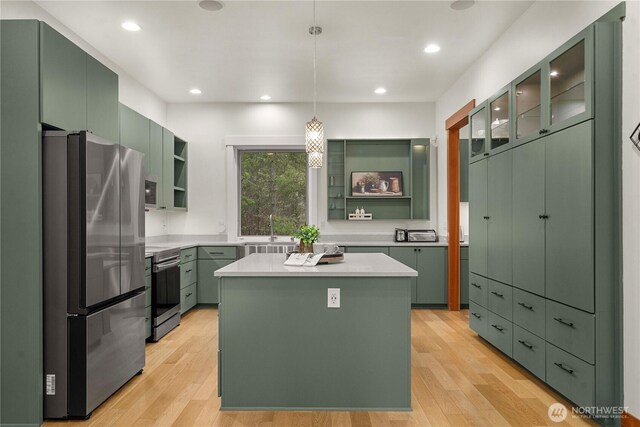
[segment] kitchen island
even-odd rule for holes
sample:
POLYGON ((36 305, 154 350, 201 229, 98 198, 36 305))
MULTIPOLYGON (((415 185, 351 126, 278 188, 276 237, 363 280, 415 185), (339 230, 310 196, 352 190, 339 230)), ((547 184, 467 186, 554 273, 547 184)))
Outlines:
POLYGON ((221 408, 229 410, 391 410, 396 411, 411 410, 410 363, 410 335, 411 278, 417 276, 416 271, 383 254, 345 254, 345 262, 311 267, 284 267, 285 254, 252 254, 216 271, 214 276, 219 277, 219 328, 218 389, 221 396, 221 408), (330 308, 329 289, 339 289, 339 308, 330 308))

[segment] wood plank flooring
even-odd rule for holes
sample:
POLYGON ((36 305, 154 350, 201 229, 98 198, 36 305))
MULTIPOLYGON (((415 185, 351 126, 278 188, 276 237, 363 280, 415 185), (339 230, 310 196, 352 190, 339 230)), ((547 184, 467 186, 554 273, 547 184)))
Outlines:
POLYGON ((300 426, 345 427, 368 426, 392 427, 425 426, 507 426, 596 425, 590 421, 570 417, 562 424, 553 423, 547 416, 548 405, 558 401, 570 407, 565 400, 481 339, 468 328, 468 311, 454 312, 443 310, 412 310, 412 412, 271 412, 251 411, 243 412, 219 411, 220 400, 217 396, 217 351, 218 313, 216 308, 195 308, 182 317, 182 324, 158 343, 146 345, 146 367, 142 375, 136 377, 96 410, 88 421, 48 421, 45 426, 187 426, 300 426))

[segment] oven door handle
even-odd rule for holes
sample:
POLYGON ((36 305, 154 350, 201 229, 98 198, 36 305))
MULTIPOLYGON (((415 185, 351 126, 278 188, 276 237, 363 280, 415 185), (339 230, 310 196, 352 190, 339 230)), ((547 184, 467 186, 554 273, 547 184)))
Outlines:
POLYGON ((154 265, 153 270, 154 273, 160 272, 173 267, 179 266, 180 262, 180 259, 170 261, 154 265))

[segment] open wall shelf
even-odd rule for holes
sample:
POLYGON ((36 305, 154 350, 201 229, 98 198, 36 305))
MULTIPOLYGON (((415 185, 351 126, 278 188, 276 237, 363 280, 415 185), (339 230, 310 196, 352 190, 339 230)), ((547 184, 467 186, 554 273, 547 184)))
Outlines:
POLYGON ((372 213, 375 220, 429 219, 429 139, 385 139, 383 140, 329 140, 327 146, 327 220, 347 220, 349 213, 353 213, 356 208, 364 208, 367 213, 372 213), (390 181, 395 181, 397 195, 376 195, 375 192, 384 191, 374 185, 375 178, 369 178, 364 190, 373 194, 365 195, 354 195, 359 187, 352 187, 352 173, 365 172, 393 173, 387 182, 389 186, 388 193, 392 191, 390 181))
POLYGON ((173 184, 174 188, 174 207, 187 209, 187 177, 188 173, 187 158, 187 142, 176 136, 174 139, 174 153, 173 157, 174 167, 174 180, 173 184))

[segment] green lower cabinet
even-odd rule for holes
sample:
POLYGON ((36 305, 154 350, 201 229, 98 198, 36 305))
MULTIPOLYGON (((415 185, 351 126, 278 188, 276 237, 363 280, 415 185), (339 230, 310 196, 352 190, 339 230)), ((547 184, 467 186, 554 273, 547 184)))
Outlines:
POLYGON ((152 326, 151 315, 151 308, 150 306, 145 308, 145 339, 148 339, 151 335, 152 326))
POLYGON ((183 314, 192 308, 196 305, 198 301, 197 292, 197 284, 192 284, 180 290, 181 294, 180 302, 181 300, 181 308, 180 312, 183 314))
POLYGON ((487 326, 488 322, 487 309, 471 301, 469 303, 469 327, 473 330, 479 335, 486 338, 487 332, 487 326))
MULTIPOLYGON (((446 248, 442 247, 393 247, 388 248, 388 255, 411 268, 418 270, 418 277, 413 279, 412 284, 412 303, 416 304, 439 305, 447 303, 447 276, 446 269, 447 265, 446 252, 446 248)), ((366 252, 381 252, 383 248, 367 247, 369 248, 360 247, 359 249, 371 249, 366 252)), ((350 247, 348 252, 352 252, 350 247)))
POLYGON ((152 303, 152 277, 150 276, 146 276, 145 279, 145 307, 150 307, 152 303))
POLYGON ((546 343, 543 339, 514 324, 513 327, 513 358, 519 363, 539 378, 544 381, 546 377, 546 343))
POLYGON ((512 320, 512 286, 507 285, 490 280, 488 280, 488 291, 487 308, 494 313, 510 321, 512 320))
POLYGON ((594 406, 595 398, 595 367, 560 349, 551 344, 546 343, 546 382, 555 389, 577 405, 589 407, 594 406))
POLYGON ((386 255, 390 255, 390 247, 364 246, 350 246, 345 248, 347 253, 383 253, 386 255))
POLYGON ((197 283, 198 293, 198 303, 205 304, 219 304, 218 287, 218 279, 214 277, 214 272, 218 269, 235 262, 235 260, 229 259, 199 259, 197 268, 198 272, 198 279, 197 283))
POLYGON ((546 303, 544 298, 538 296, 521 290, 513 287, 513 323, 540 337, 545 338, 545 321, 546 317, 545 312, 546 303))
POLYGON ((195 261, 188 262, 180 265, 181 277, 180 287, 182 289, 192 284, 196 284, 198 279, 197 272, 197 261, 193 260, 195 261))
POLYGON ((512 322, 488 310, 487 311, 487 331, 484 338, 497 348, 510 357, 512 356, 513 335, 513 327, 512 322))
POLYGON ((546 300, 546 340, 551 343, 576 356, 589 363, 595 363, 595 316, 549 300, 546 300))

